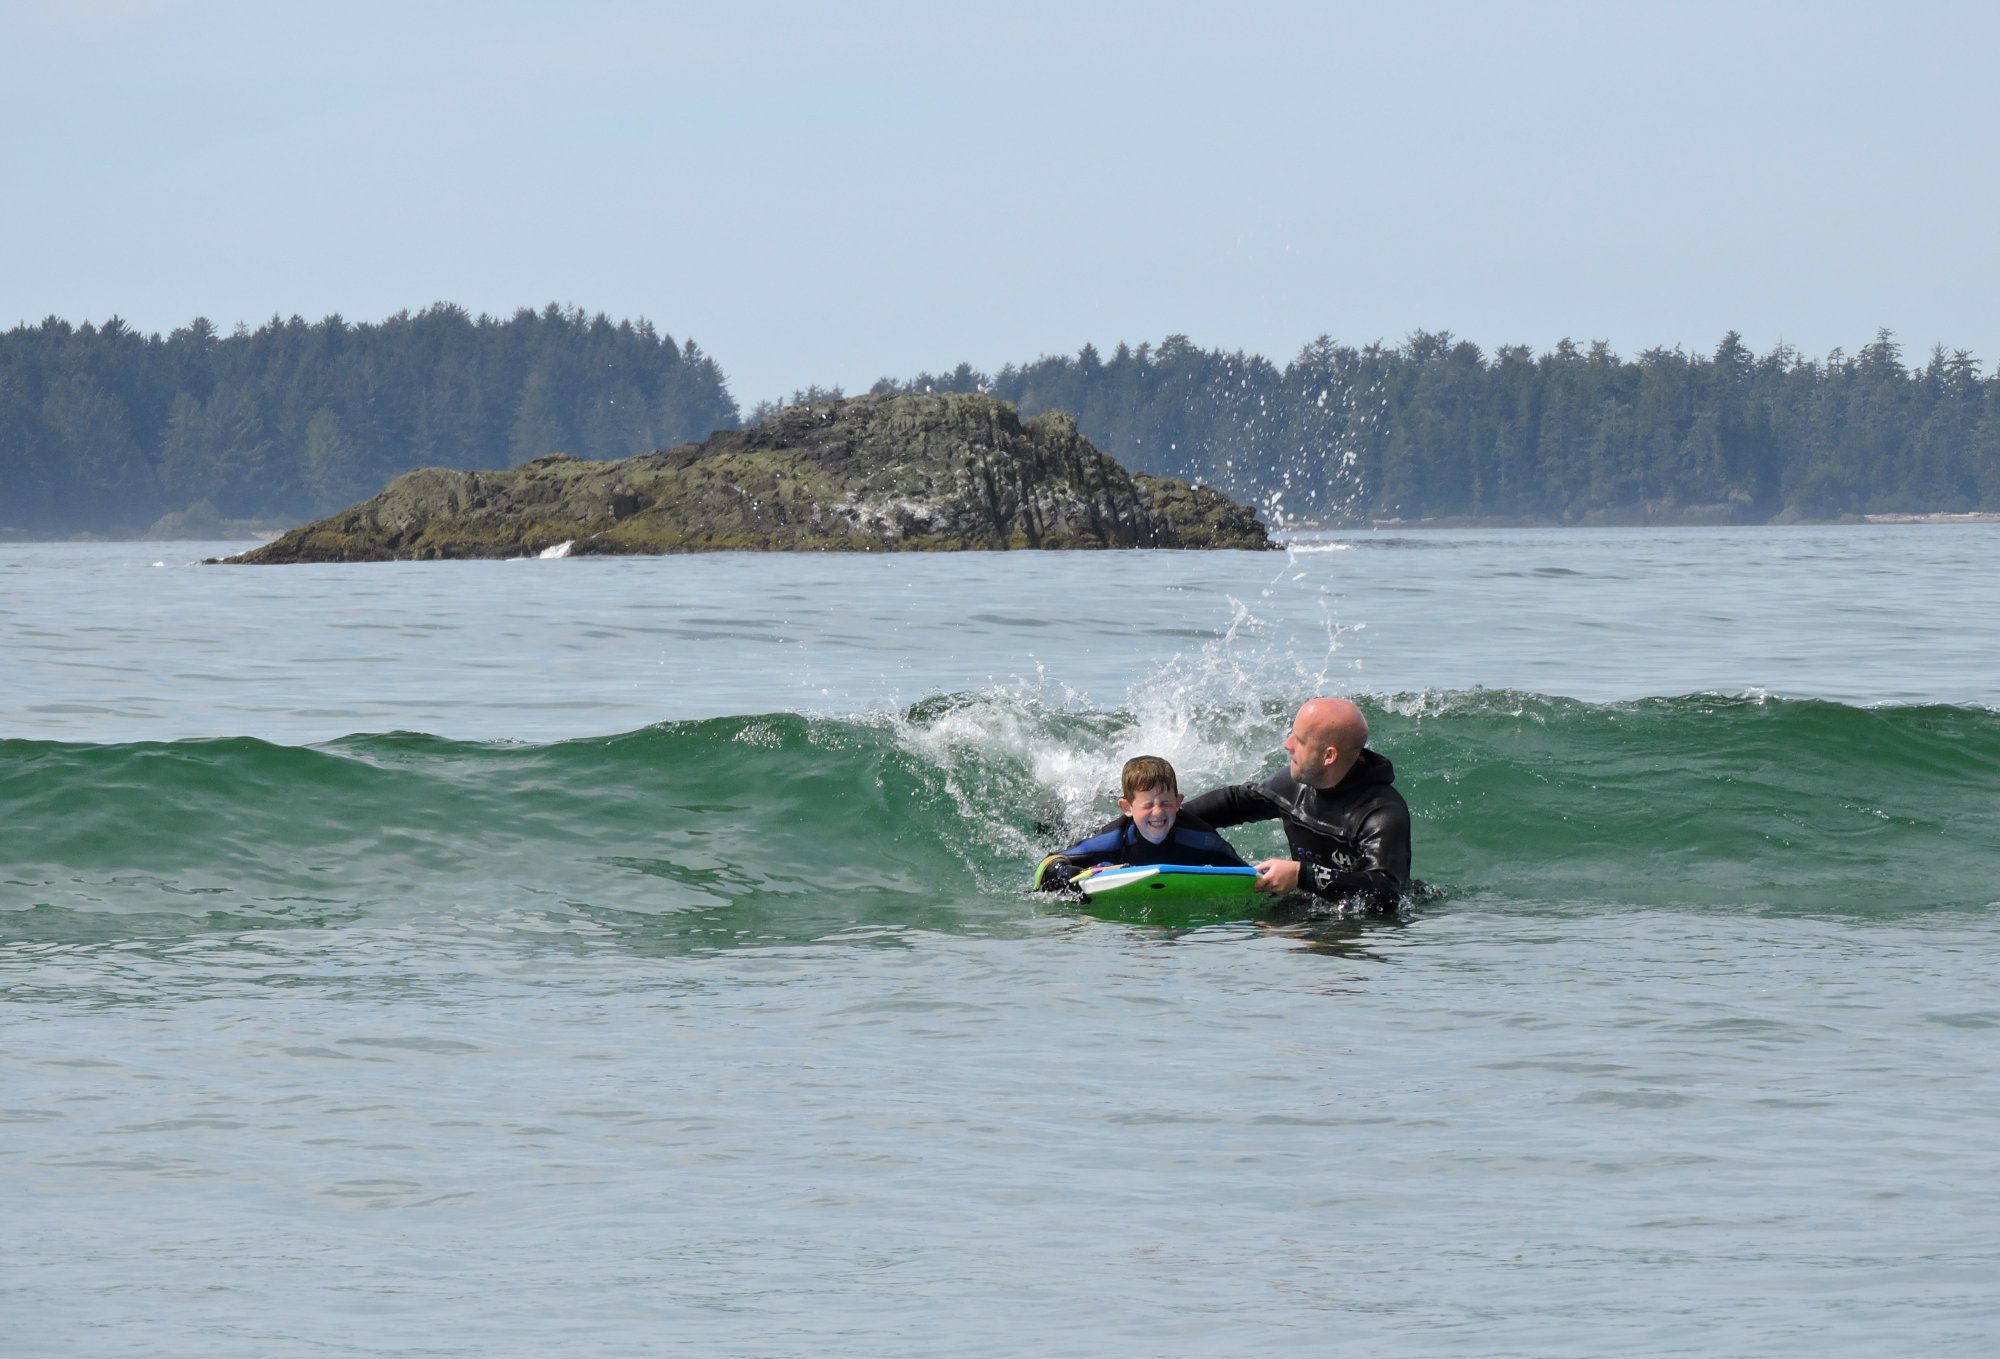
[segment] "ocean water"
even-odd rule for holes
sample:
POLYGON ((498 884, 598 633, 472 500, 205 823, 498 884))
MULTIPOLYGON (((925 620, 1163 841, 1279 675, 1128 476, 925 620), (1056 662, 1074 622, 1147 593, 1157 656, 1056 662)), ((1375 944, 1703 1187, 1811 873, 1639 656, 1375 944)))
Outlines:
MULTIPOLYGON (((707 557, 249 569, 194 564, 237 545, 0 545, 0 1211, 11 1232, 0 1297, 8 1356, 1647 1354, 1986 1355, 2000 1323, 2000 640, 2000 528, 1934 527, 1302 534, 1282 553, 707 557), (1420 892, 1396 918, 1311 920, 1279 903, 1266 918, 1167 930, 1091 915, 1021 890, 1046 823, 1099 816, 1127 754, 1166 754, 1190 792, 1268 770, 1297 701, 1321 690, 1356 696, 1413 807, 1420 892)), ((1266 826, 1235 836, 1254 855, 1280 843, 1266 826)))

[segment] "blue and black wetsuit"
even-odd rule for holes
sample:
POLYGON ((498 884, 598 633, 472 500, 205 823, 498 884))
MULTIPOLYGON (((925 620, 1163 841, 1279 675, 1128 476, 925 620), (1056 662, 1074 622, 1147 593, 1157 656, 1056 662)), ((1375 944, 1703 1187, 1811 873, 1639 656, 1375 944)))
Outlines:
POLYGON ((1247 865, 1228 842, 1204 821, 1183 811, 1166 837, 1156 845, 1139 833, 1129 816, 1121 816, 1069 848, 1047 857, 1037 878, 1037 890, 1059 891, 1067 888, 1072 878, 1083 869, 1102 864, 1148 865, 1160 864, 1239 867, 1247 865))

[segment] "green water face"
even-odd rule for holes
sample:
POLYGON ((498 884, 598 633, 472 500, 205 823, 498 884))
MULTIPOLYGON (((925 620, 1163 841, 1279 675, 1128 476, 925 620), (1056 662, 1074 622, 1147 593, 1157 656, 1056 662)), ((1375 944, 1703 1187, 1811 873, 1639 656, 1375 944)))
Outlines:
MULTIPOLYGON (((209 928, 525 908, 647 922, 654 935, 702 943, 813 939, 840 927, 985 928, 1012 911, 1036 852, 1035 822, 1067 790, 1037 774, 1037 760, 1083 739, 1116 753, 1143 739, 1133 713, 1048 713, 1006 696, 939 700, 872 721, 779 715, 665 724, 626 734, 532 746, 389 734, 297 749, 244 738, 105 746, 16 741, 0 743, 0 814, 20 838, 3 926, 17 937, 61 938, 63 927, 174 932, 176 917, 209 928)), ((1417 868, 1434 901, 1470 894, 1543 903, 1878 915, 1985 906, 1993 897, 1993 846, 2000 842, 2000 717, 1988 710, 1937 706, 1859 709, 1829 702, 1698 697, 1598 705, 1499 692, 1373 699, 1374 746, 1395 761, 1416 816, 1417 868)), ((1257 774, 1273 713, 1191 713, 1215 764, 1257 774)), ((1241 832, 1246 852, 1276 849, 1273 827, 1241 832)))

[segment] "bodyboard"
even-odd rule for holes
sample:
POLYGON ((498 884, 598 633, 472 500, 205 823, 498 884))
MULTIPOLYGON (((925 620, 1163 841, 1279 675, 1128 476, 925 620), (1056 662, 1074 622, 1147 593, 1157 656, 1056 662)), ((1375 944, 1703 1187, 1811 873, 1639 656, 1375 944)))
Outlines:
POLYGON ((1103 918, 1155 924, 1188 925, 1249 918, 1261 913, 1253 868, 1174 865, 1092 867, 1077 875, 1072 884, 1095 914, 1103 918))

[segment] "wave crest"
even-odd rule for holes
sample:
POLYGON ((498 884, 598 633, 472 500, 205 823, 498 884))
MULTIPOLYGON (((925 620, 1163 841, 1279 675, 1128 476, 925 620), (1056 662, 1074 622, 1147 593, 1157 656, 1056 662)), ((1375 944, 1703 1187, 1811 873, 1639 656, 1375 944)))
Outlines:
MULTIPOLYGON (((679 723, 550 744, 460 742, 414 732, 359 735, 309 748, 238 738, 110 745, 0 740, 0 823, 9 826, 7 863, 0 865, 0 939, 54 939, 395 918, 417 912, 539 911, 648 922, 664 936, 737 943, 867 926, 965 929, 1021 915, 1024 865, 1067 833, 1112 813, 1118 765, 1135 753, 1173 760, 1189 793, 1273 769, 1291 705, 1166 678, 1132 705, 1105 710, 1023 690, 935 696, 902 711, 839 720, 786 713, 679 723)), ((1391 757, 1415 814, 1417 871, 1458 901, 1885 914, 1992 904, 2000 829, 2000 714, 1946 705, 1862 708, 1820 701, 1701 694, 1606 705, 1500 689, 1365 696, 1375 747, 1391 757)), ((1274 851, 1281 841, 1272 825, 1231 832, 1247 855, 1274 851)))

